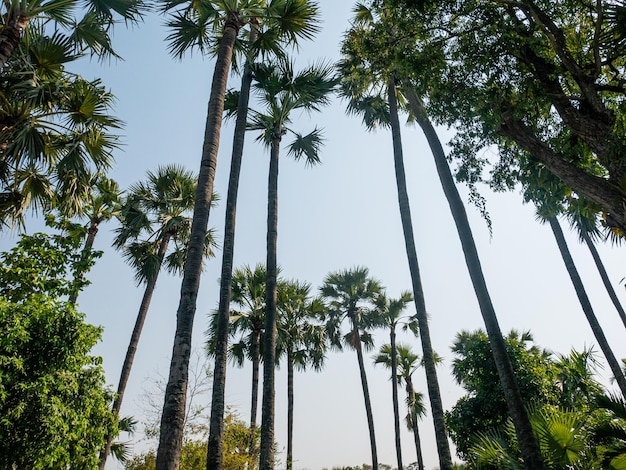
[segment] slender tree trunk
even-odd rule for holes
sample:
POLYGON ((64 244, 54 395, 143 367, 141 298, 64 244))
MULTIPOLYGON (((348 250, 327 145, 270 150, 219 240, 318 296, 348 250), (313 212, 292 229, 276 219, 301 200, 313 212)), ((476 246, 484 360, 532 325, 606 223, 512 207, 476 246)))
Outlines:
POLYGON ((418 470, 424 470, 424 464, 421 445, 421 441, 419 433, 418 422, 418 418, 417 413, 414 412, 415 397, 415 393, 410 377, 406 380, 406 388, 409 406, 409 414, 411 418, 411 424, 412 432, 414 437, 414 441, 418 466, 418 470))
MULTIPOLYGON (((82 251, 81 258, 84 260, 92 250, 99 227, 100 220, 96 219, 92 219, 87 233, 87 237, 82 251)), ((77 288, 74 293, 71 294, 68 301, 71 304, 75 306, 79 292, 77 288)), ((83 273, 80 273, 78 277, 75 280, 75 282, 83 279, 83 273)))
POLYGON ((287 445, 286 468, 288 470, 292 470, 293 464, 293 429, 294 407, 294 354, 290 347, 287 353, 288 391, 287 390, 288 400, 288 426, 287 445))
MULTIPOLYGON (((207 470, 222 470, 223 464, 223 439, 225 403, 224 399, 226 380, 228 340, 228 327, 229 323, 235 236, 236 214, 237 199, 247 120, 252 76, 248 60, 244 67, 237 111, 237 116, 234 133, 229 182, 226 204, 225 227, 224 231, 222 267, 220 281, 220 297, 219 301, 215 351, 215 359, 211 408, 211 415, 207 454, 207 470)), ((256 28, 252 27, 249 40, 254 41, 256 28)))
MULTIPOLYGON (((147 280, 146 286, 129 344, 123 365, 122 367, 115 400, 113 404, 112 411, 113 415, 118 419, 123 399, 141 334, 148 312, 162 262, 167 251, 170 235, 165 234, 161 241, 157 255, 159 267, 153 278, 147 280)), ((109 434, 107 437, 104 449, 100 454, 99 470, 104 470, 105 466, 112 444, 113 436, 109 434)))
POLYGON ((399 205, 409 267, 411 276, 424 363, 427 381, 427 386, 433 418, 440 468, 444 470, 452 470, 453 466, 445 424, 443 407, 436 369, 435 355, 432 346, 429 330, 428 319, 413 231, 403 158, 400 129, 395 91, 395 82, 392 78, 388 90, 388 99, 390 108, 396 178, 399 205))
POLYGON ((412 88, 406 87, 406 91, 411 110, 427 138, 434 157, 439 177, 456 225, 470 276, 477 298, 483 318, 508 409, 515 427, 517 437, 526 470, 542 470, 544 466, 537 439, 533 433, 529 418, 522 399, 511 362, 507 352, 494 308, 492 304, 463 202, 458 192, 443 149, 435 130, 426 114, 421 101, 412 88))
POLYGON ((226 88, 234 44, 241 24, 240 19, 235 15, 230 15, 225 24, 222 38, 218 49, 208 108, 201 162, 195 200, 191 231, 187 257, 184 265, 173 350, 160 427, 160 436, 156 462, 156 470, 178 470, 182 446, 191 341, 197 299, 202 269, 202 261, 212 196, 226 88))
POLYGON ((613 303, 625 327, 626 327, 626 313, 623 308, 612 285, 601 258, 594 243, 586 232, 583 232, 582 236, 591 253, 602 280, 607 292, 613 303))
POLYGON ((258 403, 259 379, 260 359, 260 339, 261 331, 257 329, 253 334, 251 347, 252 367, 252 379, 251 402, 250 428, 252 432, 256 428, 256 424, 258 403))
POLYGON ((23 11, 19 11, 15 16, 8 17, 8 13, 4 15, 4 24, 0 30, 0 69, 3 69, 10 58, 19 45, 24 31, 28 25, 29 17, 25 15, 23 11))
POLYGON ((274 470, 274 421, 275 399, 275 362, 277 299, 277 241, 278 219, 278 172, 279 152, 281 137, 276 135, 272 140, 268 187, 267 249, 266 314, 263 363, 263 387, 260 458, 260 470, 274 470))
POLYGON ((365 368, 364 361, 359 332, 355 324, 352 325, 353 345, 357 354, 360 376, 363 392, 367 418, 372 456, 372 470, 378 470, 378 466, 377 449, 375 436, 374 423, 371 403, 365 368))
POLYGON ((396 448, 396 453, 398 465, 397 470, 403 470, 400 431, 400 418, 398 398, 397 362, 396 341, 396 336, 395 329, 392 327, 390 334, 391 362, 392 384, 392 394, 394 417, 395 444, 396 448))
POLYGON ((618 362, 611 349, 594 312, 582 282, 568 248, 560 225, 556 217, 549 217, 548 220, 567 270, 583 310, 593 333, 608 363, 623 396, 626 397, 626 380, 618 362))

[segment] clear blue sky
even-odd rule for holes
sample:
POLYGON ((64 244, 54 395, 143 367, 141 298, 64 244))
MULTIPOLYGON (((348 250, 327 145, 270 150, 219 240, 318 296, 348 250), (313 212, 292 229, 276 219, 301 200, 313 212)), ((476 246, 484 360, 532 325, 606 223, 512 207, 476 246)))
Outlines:
MULTIPOLYGON (((411 286, 401 230, 391 151, 391 135, 384 131, 367 135, 358 119, 346 117, 343 104, 337 101, 318 115, 298 117, 293 126, 303 131, 323 126, 326 140, 320 166, 311 169, 285 158, 281 161, 279 188, 279 261, 285 277, 308 281, 317 289, 326 273, 362 264, 396 296, 411 286)), ((213 62, 196 54, 178 62, 167 55, 162 17, 152 16, 130 31, 119 25, 113 43, 126 61, 108 64, 84 63, 79 72, 88 77, 100 77, 118 98, 115 114, 126 122, 123 149, 118 152, 114 176, 124 189, 161 164, 177 162, 197 172, 199 162, 213 62)), ((468 208, 485 275, 504 332, 512 328, 532 331, 539 346, 563 353, 595 344, 548 227, 535 222, 532 208, 522 205, 519 193, 492 195, 485 189, 494 229, 492 240, 476 209, 468 208)), ((439 370, 444 407, 448 410, 463 392, 450 377, 450 346, 458 330, 480 328, 482 323, 456 233, 425 139, 417 128, 405 128, 403 140, 414 223, 434 347, 445 360, 439 370)), ((330 354, 324 372, 296 375, 295 444, 295 468, 317 470, 335 465, 355 465, 370 461, 368 434, 356 359, 350 350, 340 354, 330 354)), ((78 300, 89 321, 105 327, 103 341, 95 351, 103 357, 109 383, 115 386, 143 291, 135 286, 131 271, 110 247, 114 223, 103 225, 95 245, 106 252, 92 272, 93 283, 78 300)), ((122 413, 141 417, 139 398, 147 377, 168 371, 181 280, 161 275, 140 344, 122 413)), ((235 265, 254 264, 265 261, 265 244, 268 155, 249 135, 245 152, 238 210, 235 265)), ((626 357, 626 333, 601 285, 589 254, 570 233, 568 240, 597 314, 618 357, 626 357)), ((302 45, 297 62, 302 65, 321 59, 336 60, 339 56, 339 42, 351 15, 351 2, 321 0, 323 31, 313 43, 302 45)), ((369 360, 368 378, 371 388, 380 462, 395 464, 390 384, 387 370, 375 369, 369 360)), ((194 329, 195 346, 202 347, 209 312, 217 306, 220 257, 208 263, 203 279, 194 329)), ((250 368, 228 370, 227 403, 247 419, 249 412, 250 368)), ((215 190, 225 199, 228 178, 232 125, 223 128, 215 190)), ((277 379, 276 436, 281 450, 286 446, 286 370, 282 368, 277 379)), ((624 248, 599 248, 615 286, 626 274, 624 248)), ((421 424, 427 469, 437 465, 430 415, 421 424)), ((403 430, 404 463, 415 461, 411 435, 403 430)), ((211 213, 210 225, 223 233, 223 204, 211 213)), ((15 240, 4 234, 0 246, 6 250, 15 240)), ((387 340, 384 331, 377 336, 377 347, 387 340)), ((442 141, 448 140, 453 131, 441 130, 442 141)), ((421 370, 415 383, 425 391, 421 370)), ((419 352, 418 340, 406 338, 419 352)), ((138 442, 135 449, 142 449, 147 444, 138 442)), ((617 291, 624 301, 623 285, 617 291)), ((236 88, 238 81, 234 76, 231 85, 236 88)))

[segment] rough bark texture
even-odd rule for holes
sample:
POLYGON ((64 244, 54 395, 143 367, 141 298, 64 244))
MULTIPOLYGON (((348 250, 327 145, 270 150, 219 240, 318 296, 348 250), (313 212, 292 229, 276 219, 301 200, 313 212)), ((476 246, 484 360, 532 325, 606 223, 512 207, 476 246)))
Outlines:
POLYGON ((512 365, 506 349, 495 311, 487 288, 479 258, 463 202, 458 192, 443 149, 435 130, 427 116, 420 99, 411 88, 407 86, 406 91, 411 110, 429 142, 443 189, 455 222, 470 276, 477 298, 488 336, 509 412, 515 427, 517 437, 526 470, 542 470, 544 466, 537 439, 534 435, 527 412, 523 403, 512 365))
POLYGON ((233 49, 240 25, 239 18, 231 14, 226 22, 218 50, 208 106, 203 147, 187 258, 184 267, 172 357, 160 428, 160 437, 156 461, 156 470, 178 470, 182 446, 191 340, 202 267, 202 260, 210 210, 224 104, 224 100, 233 49))
MULTIPOLYGON (((223 464, 223 441, 225 402, 224 398, 226 379, 228 340, 228 328, 230 316, 230 307, 235 235, 237 198, 245 137, 252 74, 247 61, 243 73, 237 112, 237 116, 234 133, 229 182, 226 204, 225 227, 224 232, 222 265, 220 281, 220 292, 215 347, 214 353, 215 357, 211 410, 211 415, 207 454, 207 470, 222 470, 223 464)), ((254 40, 252 31, 249 39, 254 40)))
POLYGON ((610 280, 603 263, 593 241, 591 239, 587 233, 583 232, 583 238, 591 253, 602 280, 607 292, 613 303, 625 327, 626 327, 626 314, 619 300, 610 280))
POLYGON ((260 462, 259 470, 274 470, 274 421, 275 399, 275 360, 277 301, 277 240, 278 218, 278 165, 279 159, 280 137, 276 136, 272 141, 268 185, 267 249, 266 314, 263 362, 263 387, 261 433, 260 462))
POLYGON ((397 470, 403 470, 400 431, 400 418, 398 398, 397 362, 396 339, 396 334, 393 328, 390 333, 391 363, 392 381, 392 395, 394 418, 394 426, 395 442, 397 462, 397 470))
POLYGON ((594 312, 576 267, 570 253, 560 225, 556 217, 549 217, 548 220, 561 254, 563 260, 581 305, 595 338, 607 361, 623 396, 626 397, 626 380, 620 366, 611 349, 594 312))
POLYGON ((359 332, 357 326, 352 324, 353 345, 356 350, 362 388, 363 392, 367 418, 369 433, 372 458, 372 470, 378 470, 378 465, 377 450, 373 416, 371 402, 367 380, 361 343, 359 332))
POLYGON ((22 11, 18 11, 16 14, 9 17, 6 13, 4 16, 4 24, 0 30, 0 69, 3 69, 15 50, 20 44, 23 33, 29 22, 29 18, 22 11))
MULTIPOLYGON (((113 404, 112 411, 118 419, 124 395, 128 382, 134 359, 145 320, 150 306, 151 300, 156 284, 161 265, 167 251, 170 236, 166 234, 161 241, 157 255, 159 264, 159 268, 154 277, 148 280, 140 306, 123 365, 121 371, 115 400, 113 404)), ((113 439, 113 435, 108 435, 106 441, 104 450, 100 454, 99 470, 104 470, 107 459, 109 455, 113 439)))
POLYGON ((397 109, 394 80, 391 80, 388 90, 388 98, 390 109, 396 179, 400 211, 408 262, 411 275, 413 293, 415 301, 425 372, 426 372, 427 386, 432 413, 439 461, 441 470, 452 470, 453 466, 444 418, 444 413, 436 369, 434 353, 430 337, 427 313, 414 237, 404 166, 400 130, 400 126, 397 109))
POLYGON ((253 432, 256 427, 256 423, 258 406, 258 401, 260 361, 260 343, 261 331, 257 328, 253 334, 251 347, 252 377, 250 426, 252 437, 254 440, 254 434, 253 432))

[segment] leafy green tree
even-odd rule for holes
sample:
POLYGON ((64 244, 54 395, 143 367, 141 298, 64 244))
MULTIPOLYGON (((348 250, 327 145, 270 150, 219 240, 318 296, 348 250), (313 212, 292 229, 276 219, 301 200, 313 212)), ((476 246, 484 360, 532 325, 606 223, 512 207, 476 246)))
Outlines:
MULTIPOLYGON (((258 449, 258 443, 260 436, 259 429, 252 430, 233 413, 227 413, 224 421, 223 466, 224 470, 240 470, 246 468, 252 470, 257 469, 258 449), (251 454, 248 450, 248 445, 253 435, 252 440, 257 442, 256 446, 257 452, 251 454)), ((206 470, 207 452, 206 440, 185 440, 182 449, 179 470, 206 470)), ((154 470, 156 466, 156 450, 152 449, 134 457, 125 466, 126 470, 154 470)))
MULTIPOLYGON (((463 331, 458 334, 451 351, 456 355, 452 367, 454 378, 467 392, 446 415, 446 420, 451 437, 456 446, 458 455, 464 459, 470 459, 471 436, 483 431, 500 429, 507 420, 508 410, 497 369, 493 359, 490 343, 486 334, 480 330, 473 332, 463 331)), ((557 404, 559 400, 555 367, 549 353, 532 344, 532 336, 528 332, 520 334, 513 330, 505 339, 506 348, 511 359, 523 401, 526 406, 549 404, 557 404)))
POLYGON ((428 32, 416 45, 427 54, 440 54, 443 60, 436 69, 412 69, 431 92, 429 108, 441 121, 458 129, 460 135, 454 140, 455 154, 469 171, 483 170, 489 162, 479 157, 481 150, 496 144, 501 158, 495 165, 495 182, 514 181, 516 170, 528 160, 539 163, 577 192, 599 206, 608 225, 623 230, 625 226, 624 201, 624 128, 622 124, 624 85, 623 69, 614 65, 623 63, 626 52, 623 24, 625 8, 621 2, 600 1, 592 5, 580 0, 569 2, 481 2, 473 0, 454 2, 417 2, 406 0, 391 1, 387 4, 397 5, 405 16, 410 16, 428 32))
POLYGON ((356 351, 367 417, 372 457, 372 468, 378 470, 378 461, 373 416, 363 356, 363 349, 370 350, 373 346, 373 340, 371 330, 382 327, 383 323, 382 317, 376 306, 376 299, 383 293, 383 288, 377 280, 369 277, 369 270, 364 267, 356 267, 352 269, 330 273, 326 277, 320 289, 321 294, 327 306, 322 318, 326 325, 327 334, 331 347, 341 351, 344 345, 356 351), (342 326, 344 322, 348 323, 348 331, 343 335, 342 326))
POLYGON ((325 308, 320 298, 310 299, 311 284, 292 281, 279 281, 277 293, 277 347, 278 355, 286 356, 288 378, 287 383, 288 411, 286 469, 293 469, 293 431, 294 409, 294 368, 305 371, 309 366, 318 372, 323 367, 327 345, 324 327, 315 321, 325 308))
MULTIPOLYGON (((130 187, 120 210, 120 225, 113 245, 122 251, 126 259, 135 271, 135 277, 138 283, 145 283, 145 289, 122 368, 115 401, 113 407, 113 412, 119 414, 143 327, 147 315, 158 277, 162 267, 173 273, 180 273, 186 256, 191 223, 190 214, 192 210, 196 186, 196 179, 194 174, 177 165, 160 166, 155 172, 147 171, 147 181, 137 183, 130 187)), ((210 230, 206 236, 203 254, 205 258, 212 256, 215 243, 210 230)), ((112 440, 110 436, 102 453, 100 468, 104 468, 112 440)))
POLYGON ((0 423, 0 467, 5 468, 30 468, 34 469, 61 468, 75 469, 92 468, 97 464, 97 453, 108 433, 117 434, 117 423, 108 406, 114 395, 106 386, 100 358, 88 354, 101 337, 101 329, 85 323, 84 317, 65 299, 89 283, 84 276, 93 262, 93 256, 82 257, 79 238, 57 235, 36 234, 22 237, 14 249, 1 255, 0 274, 0 327, 3 332, 0 342, 0 423))
POLYGON ((610 394, 606 395, 600 395, 596 400, 595 405, 601 410, 607 411, 608 419, 601 421, 593 426, 592 430, 594 443, 597 444, 597 456, 603 468, 608 468, 612 470, 623 470, 626 466, 626 400, 621 396, 610 394))
POLYGON ((336 84, 332 66, 321 64, 310 66, 295 74, 291 63, 283 62, 278 64, 266 63, 255 66, 254 71, 263 111, 251 111, 250 129, 262 131, 258 139, 270 148, 270 162, 268 183, 267 254, 266 266, 267 272, 263 388, 261 447, 261 470, 272 470, 274 465, 274 377, 276 348, 277 286, 278 187, 279 155, 283 137, 288 133, 294 134, 294 139, 288 147, 288 154, 297 160, 304 159, 307 166, 320 163, 319 153, 322 142, 321 130, 316 128, 307 135, 300 134, 290 127, 293 113, 299 111, 314 112, 330 102, 330 96, 336 84))

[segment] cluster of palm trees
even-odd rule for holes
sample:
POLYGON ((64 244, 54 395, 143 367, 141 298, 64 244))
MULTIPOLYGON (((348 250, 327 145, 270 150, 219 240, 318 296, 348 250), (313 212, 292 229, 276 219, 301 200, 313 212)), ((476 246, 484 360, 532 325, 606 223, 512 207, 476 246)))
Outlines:
MULTIPOLYGON (((382 364, 391 370, 394 411, 396 426, 395 438, 399 467, 402 467, 400 444, 400 416, 397 385, 404 384, 407 396, 407 425, 414 434, 417 454, 421 470, 423 465, 417 420, 426 413, 422 395, 413 388, 412 375, 423 361, 406 345, 395 345, 396 328, 400 326, 417 333, 415 320, 404 312, 413 299, 407 291, 396 299, 388 299, 380 282, 370 277, 367 268, 357 267, 330 274, 325 278, 317 296, 313 296, 310 284, 292 280, 279 279, 277 283, 277 310, 275 355, 271 367, 275 368, 285 360, 287 371, 287 443, 286 468, 292 469, 293 458, 294 369, 305 370, 308 366, 318 371, 323 367, 327 351, 331 349, 340 351, 347 347, 356 352, 369 429, 373 468, 378 468, 377 450, 372 409, 367 378, 365 353, 374 347, 373 330, 386 327, 390 333, 390 343, 383 345, 373 363, 382 364)), ((265 328, 267 309, 266 296, 267 270, 262 264, 253 268, 245 266, 234 271, 232 281, 232 305, 228 354, 235 365, 242 366, 248 360, 252 365, 252 384, 250 428, 256 427, 260 364, 268 359, 260 353, 269 339, 265 328)), ((217 335, 218 312, 212 316, 208 337, 208 352, 214 357, 217 335)))

